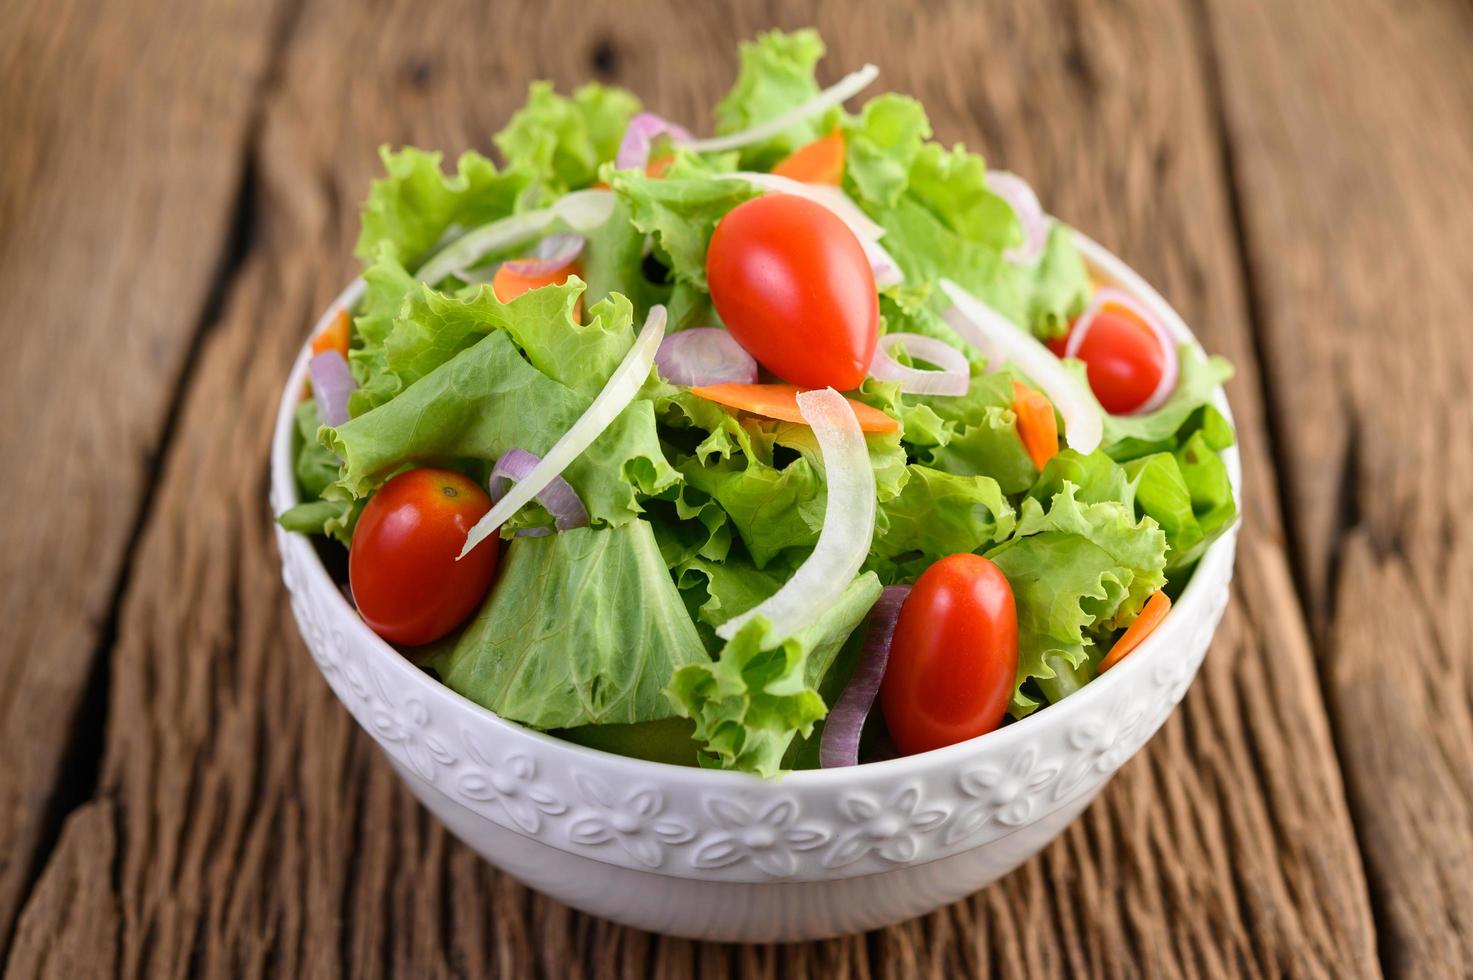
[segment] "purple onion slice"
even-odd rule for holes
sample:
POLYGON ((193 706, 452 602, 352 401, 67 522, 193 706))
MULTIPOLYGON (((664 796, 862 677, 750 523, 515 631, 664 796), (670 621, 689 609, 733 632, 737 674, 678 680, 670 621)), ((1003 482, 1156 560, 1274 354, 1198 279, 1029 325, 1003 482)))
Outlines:
MULTIPOLYGON (((562 476, 556 476, 535 497, 553 517, 558 531, 588 526, 589 516, 585 506, 572 486, 562 476)), ((501 499, 511 484, 525 478, 541 460, 536 454, 517 448, 504 452, 497 461, 490 476, 488 490, 493 501, 501 499)), ((519 537, 540 537, 551 533, 545 528, 525 528, 516 532, 519 537)))
POLYGON ((888 661, 891 642, 902 605, 911 590, 911 586, 889 586, 884 589, 869 614, 864 643, 853 674, 845 688, 826 718, 820 741, 819 756, 822 769, 857 765, 860 739, 865 722, 878 694, 888 661))
POLYGON ((693 136, 682 127, 651 113, 640 112, 631 119, 617 152, 615 162, 617 169, 645 168, 654 140, 661 135, 668 135, 675 144, 691 143, 693 136))
POLYGON ((320 420, 325 425, 336 427, 348 421, 348 401, 350 396, 358 387, 346 360, 338 350, 327 350, 313 356, 309 362, 308 368, 320 420))
POLYGON ((664 337, 656 354, 655 363, 660 376, 669 383, 688 386, 698 386, 728 383, 755 383, 758 375, 758 363, 727 330, 711 327, 687 329, 664 337))

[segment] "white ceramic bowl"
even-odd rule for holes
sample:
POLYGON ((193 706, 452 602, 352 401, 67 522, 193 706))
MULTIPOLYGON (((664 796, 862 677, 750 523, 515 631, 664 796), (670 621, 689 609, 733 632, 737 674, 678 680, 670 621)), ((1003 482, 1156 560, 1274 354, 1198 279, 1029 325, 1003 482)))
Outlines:
MULTIPOLYGON (((1236 526, 1213 545, 1162 626, 1125 661, 1066 700, 984 737, 919 755, 844 769, 794 772, 773 783, 740 773, 686 768, 627 758, 571 744, 501 719, 428 677, 367 628, 332 581, 307 538, 276 529, 284 576, 301 634, 332 690, 382 749, 414 794, 459 838, 509 874, 572 906, 638 928, 702 939, 763 942, 819 938, 874 928, 928 912, 982 888, 1038 852, 1086 807, 1114 772, 1149 739, 1181 699, 1198 669, 1227 602, 1235 550, 1236 526)), ((272 452, 272 506, 278 514, 297 501, 292 462, 293 408, 303 388, 308 352, 304 349, 283 392, 272 452)), ((1082 235, 1079 244, 1097 279, 1126 289, 1154 308, 1178 339, 1193 340, 1179 316, 1125 264, 1082 235)), ((1241 485, 1238 455, 1225 454, 1236 493, 1241 485)), ((336 302, 352 303, 362 286, 356 283, 336 302)))

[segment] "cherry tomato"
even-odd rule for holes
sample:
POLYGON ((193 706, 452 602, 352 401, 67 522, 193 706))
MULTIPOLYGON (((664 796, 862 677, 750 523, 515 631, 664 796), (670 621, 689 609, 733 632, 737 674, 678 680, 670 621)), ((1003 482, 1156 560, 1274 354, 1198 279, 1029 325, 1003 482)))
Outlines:
POLYGON ((495 570, 499 539, 493 535, 460 561, 456 561, 469 529, 492 507, 488 494, 467 477, 447 470, 423 468, 406 471, 387 481, 367 503, 354 529, 349 558, 349 579, 354 601, 367 624, 382 637, 397 644, 412 646, 434 641, 452 631, 476 609, 488 590, 495 570))
POLYGON ((937 561, 921 575, 900 609, 881 690, 882 709, 892 740, 902 754, 912 754, 960 742, 994 730, 1004 718, 1014 684, 1018 657, 1018 632, 1014 597, 1008 580, 994 563, 979 555, 960 552, 937 561))
MULTIPOLYGON (((1102 407, 1112 414, 1127 414, 1137 409, 1148 400, 1160 381, 1165 368, 1165 356, 1152 330, 1127 310, 1106 305, 1098 314, 1075 355, 1085 363, 1089 382, 1102 407)), ((1067 343, 1067 336, 1048 345, 1062 357, 1067 343)))
POLYGON ((731 334, 765 367, 783 380, 807 388, 830 386, 842 391, 857 388, 867 374, 877 341, 878 299, 873 272, 857 237, 839 218, 823 206, 793 195, 771 194, 745 202, 732 210, 717 225, 709 246, 706 264, 712 302, 731 334))

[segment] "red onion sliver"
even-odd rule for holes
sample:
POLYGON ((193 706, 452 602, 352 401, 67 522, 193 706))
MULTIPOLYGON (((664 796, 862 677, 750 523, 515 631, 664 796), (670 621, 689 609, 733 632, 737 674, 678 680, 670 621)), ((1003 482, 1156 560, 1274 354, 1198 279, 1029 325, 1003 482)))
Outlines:
POLYGON ((335 427, 348 421, 348 398, 358 387, 346 360, 338 350, 327 350, 313 356, 309 363, 309 373, 320 420, 323 424, 335 427))
POLYGON ((988 189, 1006 201, 1019 219, 1024 235, 1024 243, 1018 247, 1005 250, 1004 257, 1015 264, 1031 264, 1041 256, 1046 245, 1048 230, 1048 220, 1033 189, 1025 180, 1007 171, 988 170, 986 181, 988 189))
MULTIPOLYGON (((538 495, 538 503, 545 506, 559 532, 588 527, 588 510, 572 485, 560 476, 554 476, 538 495)), ((507 449, 492 468, 488 488, 492 500, 500 500, 510 486, 527 476, 543 458, 525 449, 507 449)), ((539 538, 549 532, 544 528, 528 528, 516 533, 523 538, 539 538)))
POLYGON ((970 383, 970 366, 964 354, 940 340, 915 333, 896 332, 879 337, 869 374, 880 381, 899 381, 901 391, 916 394, 956 396, 967 394, 970 383), (941 370, 922 370, 902 365, 889 355, 888 348, 901 343, 912 357, 936 364, 941 370))
POLYGON ((884 589, 870 612, 863 646, 852 676, 825 720, 819 747, 821 768, 836 768, 858 764, 859 743, 865 722, 880 688, 888 661, 891 642, 902 604, 911 590, 911 586, 891 586, 884 589))
POLYGON ((552 275, 568 267, 579 257, 586 243, 586 239, 579 235, 565 233, 548 236, 538 242, 531 257, 506 261, 504 265, 512 272, 525 277, 538 277, 552 275))
POLYGON ((687 130, 654 114, 641 112, 630 120, 616 155, 615 165, 620 170, 646 167, 653 141, 660 135, 668 135, 674 144, 690 143, 694 139, 687 130))
POLYGON ((1125 291, 1112 287, 1103 287, 1096 291, 1084 313, 1078 319, 1072 329, 1065 350, 1065 357, 1076 358, 1088 333, 1100 312, 1108 306, 1120 307, 1138 319, 1152 331, 1163 354, 1163 371, 1156 387, 1148 398, 1130 414, 1147 414, 1160 408, 1176 389, 1179 371, 1179 360, 1176 343, 1162 322, 1147 306, 1125 291))
MULTIPOLYGON (((588 526, 589 517, 585 507, 576 492, 564 478, 557 476, 535 497, 552 515, 558 531, 588 526)), ((540 461, 540 457, 521 449, 512 449, 503 454, 494 467, 489 480, 489 493, 493 500, 499 500, 511 484, 525 477, 540 461)), ((514 535, 518 537, 542 537, 554 533, 546 527, 521 528, 514 535)))
POLYGON ((723 329, 710 327, 688 329, 666 336, 657 351, 655 361, 660 377, 673 384, 695 386, 729 383, 755 383, 758 375, 758 364, 730 333, 723 329))
MULTIPOLYGON (((589 525, 589 515, 580 497, 563 477, 557 475, 535 497, 553 517, 557 530, 567 530, 589 525)), ((488 492, 493 500, 501 499, 510 485, 525 478, 542 459, 537 455, 519 448, 514 448, 503 453, 494 466, 488 482, 488 492)), ((517 536, 532 537, 548 533, 544 528, 533 528, 519 531, 517 536)))

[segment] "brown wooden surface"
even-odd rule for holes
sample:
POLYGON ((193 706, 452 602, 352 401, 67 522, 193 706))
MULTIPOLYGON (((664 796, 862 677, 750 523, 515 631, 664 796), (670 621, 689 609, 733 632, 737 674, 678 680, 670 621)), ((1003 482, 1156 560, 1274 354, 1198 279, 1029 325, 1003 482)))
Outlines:
POLYGON ((1473 490, 1464 296, 1473 280, 1473 8, 1444 0, 1398 15, 1390 1, 1017 0, 1006 4, 836 4, 802 12, 771 4, 408 3, 122 4, 107 8, 7 0, 0 17, 0 267, 5 511, 0 632, 0 951, 7 975, 927 976, 1468 975, 1473 969, 1472 547, 1460 521, 1473 490), (1240 372, 1229 390, 1243 436, 1247 502, 1233 606, 1183 708, 1058 843, 1004 881, 931 917, 849 940, 765 949, 700 945, 630 931, 574 913, 494 872, 425 815, 317 677, 286 611, 264 497, 267 441, 279 384, 311 317, 348 277, 356 214, 382 142, 483 149, 533 77, 568 86, 593 75, 630 86, 655 110, 702 125, 735 71, 734 40, 769 26, 819 25, 830 45, 827 77, 867 59, 882 66, 882 85, 922 98, 939 132, 1031 177, 1049 206, 1133 263, 1240 372))

